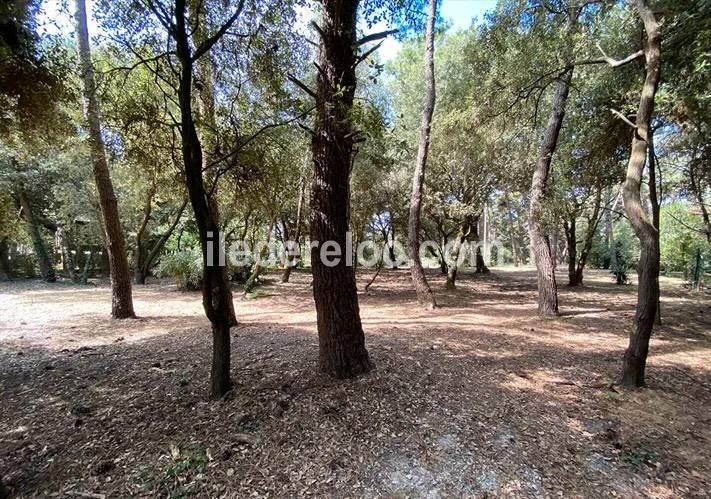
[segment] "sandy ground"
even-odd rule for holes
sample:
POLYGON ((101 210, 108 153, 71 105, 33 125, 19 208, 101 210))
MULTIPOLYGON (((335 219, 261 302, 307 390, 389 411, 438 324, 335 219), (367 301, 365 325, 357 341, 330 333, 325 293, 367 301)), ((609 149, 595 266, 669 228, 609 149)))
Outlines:
MULTIPOLYGON (((250 496, 405 497, 709 497, 711 478, 711 299, 686 292, 678 280, 662 279, 664 325, 655 330, 648 367, 648 388, 626 393, 612 385, 618 373, 634 311, 635 286, 615 286, 606 272, 589 272, 584 289, 560 288, 561 318, 541 321, 535 316, 535 276, 531 269, 498 269, 486 277, 464 273, 456 291, 445 291, 441 275, 430 275, 441 308, 433 312, 418 310, 406 271, 384 271, 368 293, 360 296, 362 318, 375 371, 356 380, 338 381, 323 377, 317 370, 317 341, 309 275, 295 272, 291 284, 266 284, 251 300, 234 293, 239 325, 233 331, 233 375, 237 388, 222 402, 206 400, 211 344, 198 293, 180 293, 167 283, 135 287, 136 320, 109 320, 109 289, 103 284, 82 287, 63 283, 17 282, 0 284, 0 474, 17 497, 246 497, 250 496)), ((360 289, 370 277, 366 272, 358 277, 360 289)))

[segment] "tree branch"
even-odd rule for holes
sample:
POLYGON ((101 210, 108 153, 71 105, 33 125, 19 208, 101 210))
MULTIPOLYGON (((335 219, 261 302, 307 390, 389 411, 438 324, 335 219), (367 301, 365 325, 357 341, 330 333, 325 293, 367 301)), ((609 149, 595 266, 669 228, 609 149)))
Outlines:
POLYGON ((305 84, 299 80, 294 76, 290 74, 287 75, 289 81, 290 81, 296 85, 302 90, 310 96, 315 99, 317 98, 317 93, 312 90, 305 84))
POLYGON ((204 41, 195 51, 192 57, 192 62, 196 61, 213 47, 232 26, 235 22, 241 13, 245 4, 245 0, 240 0, 236 10, 232 16, 228 20, 218 31, 204 41))
POLYGON ((358 40, 357 45, 360 46, 370 42, 380 40, 398 32, 398 29, 394 29, 367 35, 358 40))

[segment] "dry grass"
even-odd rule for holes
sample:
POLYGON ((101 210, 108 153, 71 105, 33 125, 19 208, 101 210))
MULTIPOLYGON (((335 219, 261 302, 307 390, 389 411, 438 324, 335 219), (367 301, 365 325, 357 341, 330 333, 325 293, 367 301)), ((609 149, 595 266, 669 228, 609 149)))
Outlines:
MULTIPOLYGON (((367 295, 361 295, 361 311, 375 370, 362 378, 343 382, 325 378, 316 371, 317 339, 308 275, 295 272, 292 284, 264 286, 255 299, 235 299, 240 326, 234 329, 233 360, 236 389, 224 402, 206 401, 210 341, 198 294, 176 292, 171 286, 154 284, 135 289, 136 321, 109 320, 109 292, 104 284, 96 287, 20 282, 0 286, 0 473, 19 497, 80 497, 87 493, 116 497, 378 496, 395 497, 510 496, 637 497, 708 497, 711 455, 711 306, 707 297, 687 294, 678 281, 662 280, 664 325, 654 333, 648 370, 648 389, 624 394, 609 387, 617 374, 633 314, 636 288, 614 286, 606 273, 589 273, 585 289, 561 289, 561 318, 542 321, 535 317, 535 280, 532 270, 498 270, 490 276, 463 275, 457 290, 445 292, 441 276, 431 275, 441 308, 433 312, 418 310, 406 271, 383 272, 367 295)), ((358 277, 361 289, 369 275, 358 277)))

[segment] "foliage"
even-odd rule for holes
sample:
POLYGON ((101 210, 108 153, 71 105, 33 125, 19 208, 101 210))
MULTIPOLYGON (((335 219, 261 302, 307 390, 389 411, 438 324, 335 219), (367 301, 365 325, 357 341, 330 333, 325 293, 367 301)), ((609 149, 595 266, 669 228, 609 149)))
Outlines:
POLYGON ((196 290, 200 289, 202 281, 202 255, 197 249, 179 251, 162 256, 155 271, 160 278, 173 277, 179 290, 196 290))

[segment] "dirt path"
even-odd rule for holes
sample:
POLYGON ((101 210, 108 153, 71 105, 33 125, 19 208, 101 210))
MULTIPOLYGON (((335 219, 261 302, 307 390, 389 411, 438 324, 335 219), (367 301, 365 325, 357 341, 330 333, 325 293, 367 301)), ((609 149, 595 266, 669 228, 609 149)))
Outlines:
MULTIPOLYGON (((141 319, 128 321, 109 320, 109 288, 31 282, 0 284, 0 472, 19 497, 78 497, 89 492, 110 497, 385 496, 389 497, 538 496, 708 497, 711 469, 711 301, 683 292, 679 281, 662 280, 664 322, 652 341, 647 390, 623 394, 610 387, 618 371, 635 305, 634 286, 616 287, 605 273, 591 273, 583 290, 561 289, 562 318, 542 321, 535 317, 535 280, 532 270, 499 270, 489 276, 464 275, 456 291, 444 291, 443 278, 432 275, 441 308, 433 312, 418 310, 406 271, 383 272, 367 295, 361 294, 361 311, 375 371, 359 379, 341 382, 322 377, 316 370, 317 342, 308 275, 293 273, 293 285, 267 284, 254 299, 237 298, 233 362, 237 388, 226 401, 211 403, 205 399, 211 345, 198 294, 176 292, 172 286, 157 284, 135 288, 135 308, 141 319)), ((361 290, 369 275, 358 276, 361 290)))

